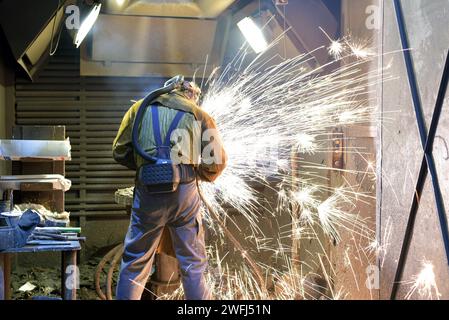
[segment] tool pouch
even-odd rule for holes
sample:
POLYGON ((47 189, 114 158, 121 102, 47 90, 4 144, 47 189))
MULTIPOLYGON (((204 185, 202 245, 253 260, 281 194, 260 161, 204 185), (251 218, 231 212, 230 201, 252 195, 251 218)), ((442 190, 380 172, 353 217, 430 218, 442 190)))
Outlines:
POLYGON ((169 160, 164 160, 149 164, 142 165, 139 169, 137 177, 138 181, 146 187, 148 192, 156 194, 159 193, 168 193, 176 191, 181 181, 180 172, 180 167, 169 160))

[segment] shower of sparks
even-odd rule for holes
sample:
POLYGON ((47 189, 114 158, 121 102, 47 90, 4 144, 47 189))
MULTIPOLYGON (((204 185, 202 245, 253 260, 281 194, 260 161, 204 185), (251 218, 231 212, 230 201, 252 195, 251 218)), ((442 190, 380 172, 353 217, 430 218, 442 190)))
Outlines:
POLYGON ((423 261, 421 270, 418 274, 414 276, 412 280, 407 283, 411 285, 410 289, 406 295, 405 298, 409 300, 412 299, 415 293, 418 293, 419 297, 422 298, 431 300, 435 299, 439 299, 441 295, 438 289, 435 277, 434 268, 433 264, 427 261, 423 261))
MULTIPOLYGON (((227 264, 221 266, 218 278, 209 274, 209 282, 217 297, 225 299, 266 297, 266 289, 272 284, 270 299, 298 299, 319 298, 334 299, 344 297, 343 290, 332 291, 332 272, 325 271, 324 264, 330 262, 318 233, 322 232, 332 241, 339 243, 342 231, 372 240, 375 235, 365 221, 352 212, 357 201, 369 201, 369 195, 351 186, 331 188, 325 182, 317 183, 321 177, 316 170, 334 170, 324 165, 307 163, 300 157, 292 157, 292 151, 298 154, 331 154, 330 137, 333 128, 375 122, 375 109, 365 95, 381 80, 376 72, 362 72, 361 67, 371 56, 369 49, 360 43, 353 43, 346 39, 336 41, 332 41, 328 51, 333 58, 327 65, 314 68, 310 64, 312 53, 304 54, 276 63, 268 51, 247 62, 247 49, 244 45, 231 63, 222 70, 215 69, 207 82, 209 86, 201 106, 214 117, 221 133, 229 159, 227 168, 214 184, 202 184, 201 189, 215 211, 241 233, 249 232, 246 237, 252 245, 248 254, 272 252, 275 261, 283 261, 280 268, 275 269, 266 263, 257 262, 267 277, 266 288, 261 288, 252 271, 243 262, 239 268, 232 268, 227 264), (311 274, 302 272, 303 261, 293 261, 291 249, 285 240, 295 243, 308 238, 316 239, 322 249, 320 261, 317 265, 324 283, 317 284, 306 277, 311 274), (278 236, 264 233, 261 226, 264 214, 276 218, 286 212, 291 218, 287 226, 278 225, 281 231, 278 236), (277 208, 269 207, 257 184, 277 193, 277 208), (229 207, 241 214, 249 228, 244 230, 241 218, 237 220, 228 214, 229 207), (295 186, 292 180, 292 165, 300 167, 301 176, 295 186), (321 294, 305 294, 307 287, 321 294), (323 68, 334 67, 333 71, 324 73, 323 68), (344 58, 345 65, 336 66, 344 58), (239 288, 237 293, 229 288, 239 288)), ((206 217, 219 238, 223 236, 223 232, 210 217, 206 217)), ((368 162, 363 176, 375 176, 372 162, 368 162)), ((361 172, 346 170, 348 174, 361 172)), ((222 238, 219 243, 223 244, 227 241, 222 238)))
MULTIPOLYGON (((213 209, 219 214, 223 224, 219 224, 206 212, 206 219, 216 238, 215 244, 209 243, 209 271, 207 277, 213 296, 218 299, 340 299, 345 297, 344 288, 333 289, 334 270, 321 235, 326 235, 329 242, 339 243, 343 232, 373 242, 374 233, 355 211, 357 202, 367 203, 373 196, 359 190, 358 186, 342 185, 336 188, 330 186, 322 172, 331 172, 334 168, 304 161, 304 155, 331 155, 333 151, 330 140, 334 128, 374 122, 376 108, 366 97, 381 80, 378 71, 363 72, 362 67, 372 56, 367 46, 344 39, 332 41, 329 48, 324 47, 279 62, 278 56, 270 53, 280 39, 279 37, 268 50, 251 60, 247 45, 243 45, 232 61, 223 68, 216 68, 205 83, 208 88, 201 105, 216 121, 228 154, 227 167, 214 184, 200 184, 203 194, 213 209), (232 258, 232 247, 221 228, 224 224, 239 233, 248 251, 240 252, 241 256, 270 255, 272 260, 257 261, 257 265, 263 270, 265 281, 262 287, 251 267, 242 259, 232 258), (296 259, 294 253, 302 239, 317 240, 319 251, 309 253, 319 260, 310 262, 296 259), (314 68, 313 52, 325 49, 331 55, 330 63, 314 68), (277 199, 273 206, 266 197, 266 192, 273 192, 277 199), (267 220, 272 221, 269 229, 262 227, 267 220), (299 168, 300 173, 293 177, 293 167, 299 168)), ((361 174, 375 184, 375 174, 372 162, 367 162, 366 172, 347 170, 334 171, 343 174, 361 174)), ((182 297, 182 287, 172 294, 158 298, 171 299, 182 297)), ((352 259, 347 253, 345 259, 352 259)), ((352 268, 351 261, 346 262, 352 268)))

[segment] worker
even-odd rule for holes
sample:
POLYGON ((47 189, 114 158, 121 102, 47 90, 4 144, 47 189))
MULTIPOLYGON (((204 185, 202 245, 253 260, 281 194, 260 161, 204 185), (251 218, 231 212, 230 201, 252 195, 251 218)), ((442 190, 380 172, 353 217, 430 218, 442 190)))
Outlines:
MULTIPOLYGON (((178 158, 182 179, 175 191, 158 193, 143 184, 137 173, 129 228, 125 239, 124 248, 116 294, 116 299, 129 300, 136 300, 140 299, 151 271, 154 258, 164 227, 168 227, 180 269, 185 298, 189 300, 211 299, 211 290, 207 287, 204 274, 207 266, 204 233, 200 211, 200 197, 198 192, 196 179, 206 182, 214 182, 225 168, 227 157, 213 118, 198 106, 201 91, 195 83, 182 80, 181 86, 170 92, 160 95, 151 102, 144 114, 139 130, 139 144, 152 156, 178 158), (176 131, 188 134, 188 142, 185 138, 185 134, 179 135, 173 134, 176 131), (169 153, 163 145, 164 140, 169 142, 169 153), (200 155, 196 154, 195 149, 202 151, 200 155)), ((133 105, 125 115, 113 144, 113 157, 119 163, 138 172, 147 161, 137 154, 132 140, 133 122, 142 103, 142 99, 133 105)))

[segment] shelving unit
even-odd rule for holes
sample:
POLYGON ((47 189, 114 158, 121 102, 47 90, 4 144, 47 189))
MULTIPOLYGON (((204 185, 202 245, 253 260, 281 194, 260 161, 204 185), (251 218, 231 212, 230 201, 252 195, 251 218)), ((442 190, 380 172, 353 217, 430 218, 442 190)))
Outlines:
MULTIPOLYGON (((53 212, 64 212, 64 193, 70 189, 71 184, 69 180, 65 179, 65 160, 70 160, 70 145, 63 146, 61 155, 54 151, 51 146, 58 145, 55 141, 65 141, 65 126, 16 126, 13 131, 13 139, 4 142, 4 149, 0 151, 0 159, 7 160, 13 160, 13 175, 7 176, 0 176, 0 189, 2 196, 5 192, 9 198, 13 198, 15 203, 29 203, 40 204, 53 212), (44 154, 34 153, 40 146, 47 147, 44 154), (24 145, 20 145, 20 142, 14 140, 24 140, 24 145), (34 145, 32 141, 37 141, 34 145)), ((20 248, 13 248, 0 252, 0 300, 11 298, 10 284, 11 262, 11 254, 46 252, 61 252, 61 295, 63 299, 68 300, 76 299, 76 282, 71 286, 67 287, 68 280, 76 281, 76 277, 71 278, 67 268, 72 268, 77 265, 77 253, 81 248, 79 241, 68 241, 64 242, 51 241, 47 244, 27 245, 20 248)))
MULTIPOLYGON (((65 172, 65 160, 70 160, 70 151, 66 154, 55 154, 46 148, 44 155, 40 154, 30 154, 30 150, 21 150, 20 143, 17 149, 17 155, 3 155, 3 159, 13 159, 12 171, 13 176, 0 176, 0 189, 3 193, 8 190, 14 190, 14 198, 16 203, 33 203, 40 204, 52 211, 59 212, 64 212, 64 193, 70 189, 70 182, 64 178, 65 172), (22 156, 25 152, 26 156, 22 156)), ((46 141, 50 147, 55 141, 65 141, 65 126, 16 126, 13 130, 13 140, 22 140, 27 147, 33 147, 32 141, 37 141, 44 146, 46 141)))

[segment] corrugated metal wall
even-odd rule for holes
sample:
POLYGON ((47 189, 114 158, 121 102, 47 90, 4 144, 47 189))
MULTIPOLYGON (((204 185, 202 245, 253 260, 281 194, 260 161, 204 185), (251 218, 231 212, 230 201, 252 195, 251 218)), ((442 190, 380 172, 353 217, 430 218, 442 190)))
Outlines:
POLYGON ((66 163, 66 175, 72 182, 72 188, 66 195, 66 210, 71 212, 73 216, 121 215, 125 213, 124 208, 114 203, 114 190, 132 185, 134 172, 119 165, 112 158, 111 147, 122 117, 131 104, 130 100, 142 97, 151 84, 160 83, 159 79, 138 78, 79 77, 79 52, 68 42, 62 45, 55 56, 51 57, 48 64, 33 83, 26 79, 18 77, 16 83, 16 125, 64 125, 72 146, 72 161, 66 163))

